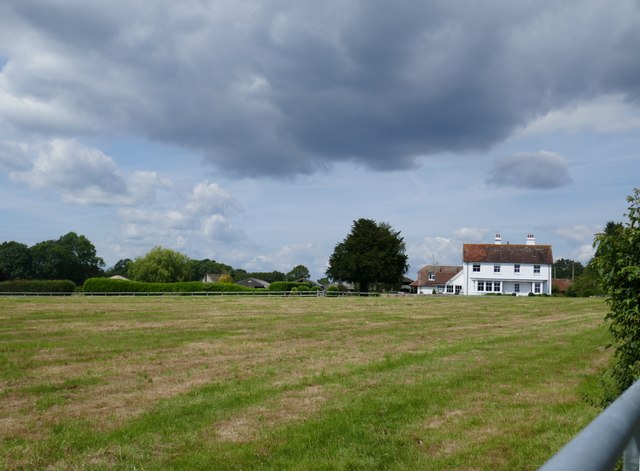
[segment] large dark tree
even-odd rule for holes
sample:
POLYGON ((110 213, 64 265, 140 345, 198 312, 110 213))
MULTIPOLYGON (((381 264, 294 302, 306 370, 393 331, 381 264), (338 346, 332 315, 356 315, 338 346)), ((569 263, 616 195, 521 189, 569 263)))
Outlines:
POLYGON ((101 275, 104 261, 96 255, 96 249, 85 236, 70 232, 56 240, 43 241, 31 247, 33 277, 41 279, 67 279, 73 281, 77 284, 82 284, 84 280, 90 277, 101 275))
POLYGON ((329 260, 329 267, 326 273, 332 280, 357 283, 359 291, 367 292, 373 283, 394 284, 399 284, 408 268, 405 244, 399 231, 394 231, 389 224, 377 222, 373 220, 361 218, 353 222, 351 231, 343 241, 337 244, 329 260))
POLYGON ((18 279, 31 279, 33 274, 31 250, 27 245, 14 241, 11 241, 0 244, 0 281, 18 279))
POLYGON ((628 197, 628 222, 623 224, 610 222, 602 233, 595 236, 596 253, 591 265, 597 272, 597 277, 606 292, 610 311, 606 316, 609 321, 609 329, 613 338, 612 345, 615 349, 615 362, 612 375, 621 391, 630 386, 636 379, 640 378, 640 224, 640 189, 636 188, 633 195, 628 197))

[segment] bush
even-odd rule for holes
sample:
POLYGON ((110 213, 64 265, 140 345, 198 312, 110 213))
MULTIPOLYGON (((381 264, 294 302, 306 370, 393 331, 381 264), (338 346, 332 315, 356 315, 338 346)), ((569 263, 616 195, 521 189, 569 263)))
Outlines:
POLYGON ((316 291, 321 288, 319 287, 302 282, 278 281, 270 284, 269 289, 271 291, 283 291, 288 292, 294 289, 298 291, 316 291))
POLYGON ((169 283, 154 283, 125 280, 117 280, 106 278, 90 278, 84 282, 84 291, 90 293, 124 293, 147 292, 187 293, 192 292, 223 292, 252 291, 254 289, 235 284, 227 283, 207 283, 198 281, 169 283))
POLYGON ((62 293, 60 294, 73 293, 75 290, 76 286, 72 281, 66 280, 14 280, 10 281, 0 282, 0 292, 7 292, 46 293, 62 293))

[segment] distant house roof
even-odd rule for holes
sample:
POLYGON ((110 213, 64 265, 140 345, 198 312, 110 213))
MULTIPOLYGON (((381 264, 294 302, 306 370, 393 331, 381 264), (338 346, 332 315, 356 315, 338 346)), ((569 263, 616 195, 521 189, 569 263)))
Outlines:
POLYGON ((430 265, 427 265, 418 271, 418 279, 409 285, 413 287, 430 286, 444 285, 447 282, 464 268, 460 266, 430 265))
POLYGON ((202 280, 204 282, 219 282, 219 281, 222 276, 221 274, 212 274, 208 273, 206 274, 205 274, 202 280))
POLYGON ((558 290, 558 292, 562 293, 566 293, 566 291, 570 288, 573 283, 571 279, 566 279, 562 278, 562 279, 555 278, 552 280, 552 284, 553 288, 558 290))
POLYGON ((322 285, 308 278, 302 278, 295 280, 295 281, 299 283, 304 283, 309 284, 313 286, 322 286, 322 285))
POLYGON ((246 279, 238 281, 236 284, 247 287, 268 289, 270 285, 268 282, 255 278, 251 278, 251 277, 246 279))
POLYGON ((506 244, 463 244, 463 262, 508 263, 553 264, 552 250, 550 245, 528 245, 506 244))

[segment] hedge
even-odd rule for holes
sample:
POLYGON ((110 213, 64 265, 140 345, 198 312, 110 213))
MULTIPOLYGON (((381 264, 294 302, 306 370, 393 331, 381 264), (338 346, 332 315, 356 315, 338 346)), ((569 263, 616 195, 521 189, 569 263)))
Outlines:
POLYGON ((129 293, 138 292, 165 292, 169 293, 184 292, 225 292, 252 291, 254 289, 231 283, 207 283, 198 281, 169 283, 153 283, 105 278, 88 278, 84 284, 84 291, 90 293, 112 293, 125 292, 129 293))
POLYGON ((10 292, 14 293, 18 292, 39 293, 74 293, 76 286, 71 280, 14 280, 10 281, 0 282, 0 292, 10 292))
POLYGON ((295 288, 299 291, 316 291, 320 289, 319 287, 311 285, 307 283, 301 282, 279 281, 270 284, 269 289, 271 291, 291 291, 295 288))

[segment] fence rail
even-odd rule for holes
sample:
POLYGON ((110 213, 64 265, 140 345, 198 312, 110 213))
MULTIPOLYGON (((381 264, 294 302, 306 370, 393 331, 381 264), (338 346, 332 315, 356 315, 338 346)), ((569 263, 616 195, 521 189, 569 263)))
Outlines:
POLYGON ((379 293, 349 292, 332 291, 328 292, 320 291, 279 291, 258 290, 254 291, 208 291, 186 292, 72 292, 0 292, 0 297, 53 296, 128 296, 227 296, 290 297, 342 297, 379 296, 379 293))
POLYGON ((566 445, 539 470, 542 471, 610 471, 622 455, 624 459, 624 471, 638 471, 640 467, 639 459, 640 439, 640 380, 635 383, 597 417, 570 442, 566 445))

